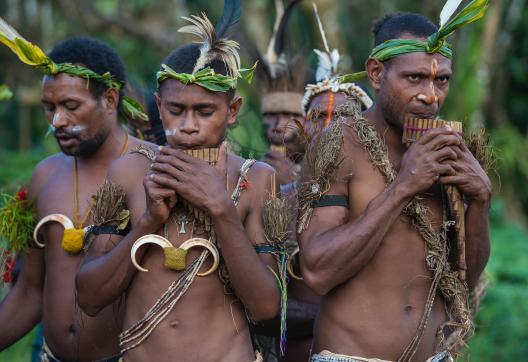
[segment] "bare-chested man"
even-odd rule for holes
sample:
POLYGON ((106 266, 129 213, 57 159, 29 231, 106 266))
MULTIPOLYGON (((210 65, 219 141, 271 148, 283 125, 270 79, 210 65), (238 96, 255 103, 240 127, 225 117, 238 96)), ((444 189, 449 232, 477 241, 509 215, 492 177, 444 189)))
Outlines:
MULTIPOLYGON (((279 310, 279 291, 272 271, 276 263, 272 255, 257 254, 255 246, 266 242, 263 233, 262 206, 270 191, 274 172, 267 164, 247 161, 228 153, 223 143, 228 125, 234 124, 243 100, 234 94, 239 69, 232 42, 226 39, 225 27, 217 26, 216 41, 206 36, 203 44, 192 44, 177 49, 166 58, 158 77, 159 85, 157 101, 169 145, 158 149, 155 156, 144 150, 142 154, 129 154, 113 164, 109 174, 110 181, 122 187, 131 216, 131 231, 121 240, 105 236, 94 241, 86 261, 77 274, 79 302, 84 310, 93 315, 125 294, 125 315, 120 343, 124 359, 134 361, 255 361, 255 356, 249 334, 248 319, 257 321, 274 318, 279 310), (177 267, 168 258, 158 246, 142 247, 136 253, 133 246, 137 239, 154 232, 164 236, 168 249, 178 253, 191 238, 202 238, 198 247, 190 249, 181 266, 177 267), (221 250, 221 268, 208 275, 195 275, 198 267, 203 274, 211 268, 212 253, 204 254, 200 246, 221 250), (219 152, 219 159, 199 159, 188 154, 192 149, 197 156, 204 149, 207 154, 219 152), (149 272, 138 272, 131 261, 131 250, 140 263, 149 272), (226 53, 226 45, 232 46, 226 53)), ((204 14, 199 21, 213 28, 204 14)), ((203 30, 200 25, 190 31, 197 33, 203 30)))
MULTIPOLYGON (((61 214, 72 220, 75 228, 79 229, 90 225, 90 197, 105 179, 111 162, 130 149, 139 145, 140 141, 128 136, 118 122, 118 114, 122 108, 123 99, 121 89, 126 81, 125 68, 119 56, 107 45, 90 38, 73 38, 58 44, 48 56, 58 65, 70 63, 80 67, 75 70, 95 72, 100 75, 109 73, 118 86, 112 87, 91 75, 89 80, 68 73, 71 69, 43 77, 42 101, 46 115, 62 152, 41 161, 34 171, 29 186, 29 198, 34 201, 34 207, 39 220, 51 214, 61 214)), ((42 227, 39 238, 44 248, 31 247, 17 283, 0 305, 0 351, 26 335, 41 319, 46 345, 42 355, 48 361, 110 361, 117 360, 121 314, 111 304, 95 317, 88 316, 79 309, 75 297, 75 273, 84 256, 81 245, 67 245, 63 243, 63 229, 60 223, 49 223, 42 227)))
MULTIPOLYGON (((387 17, 375 25, 375 45, 391 46, 386 41, 393 39, 409 40, 414 50, 387 59, 374 52, 366 64, 369 79, 377 94, 376 103, 363 114, 364 120, 350 112, 342 119, 342 147, 335 172, 326 195, 331 206, 313 207, 311 217, 300 237, 302 273, 307 284, 323 297, 315 331, 313 361, 424 361, 436 354, 434 361, 448 361, 450 353, 472 325, 467 307, 467 292, 474 287, 489 257, 488 213, 491 191, 490 181, 459 135, 450 128, 440 128, 429 131, 407 149, 402 142, 403 123, 408 118, 435 119, 448 93, 452 62, 444 44, 440 53, 421 52, 425 40, 439 29, 427 19, 414 13, 387 17), (456 249, 451 238, 447 249, 443 229, 447 227, 441 185, 455 184, 468 202, 465 218, 466 232, 467 287, 457 276, 456 249)), ((312 184, 312 193, 317 193, 321 184, 312 184)))

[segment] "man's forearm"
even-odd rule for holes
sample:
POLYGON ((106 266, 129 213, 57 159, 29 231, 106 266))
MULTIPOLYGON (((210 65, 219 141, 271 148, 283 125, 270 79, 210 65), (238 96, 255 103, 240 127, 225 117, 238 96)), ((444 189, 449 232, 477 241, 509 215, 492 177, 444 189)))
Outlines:
MULTIPOLYGON (((132 229, 112 250, 105 254, 86 260, 77 272, 76 283, 78 294, 78 302, 82 309, 89 315, 95 315, 102 309, 116 300, 123 294, 129 285, 136 271, 131 261, 130 256, 131 249, 135 241, 142 236, 156 231, 155 227, 146 226, 141 223, 132 229)), ((137 253, 138 260, 142 257, 147 248, 144 248, 137 253)), ((102 235, 97 238, 107 238, 112 237, 109 235, 102 235)))
POLYGON ((472 290, 476 285, 480 276, 486 265, 490 255, 489 220, 488 222, 489 201, 472 200, 470 203, 465 215, 466 239, 466 259, 467 269, 466 278, 469 289, 472 290))
POLYGON ((258 321, 271 319, 278 313, 280 296, 276 280, 269 268, 261 259, 254 249, 241 222, 235 207, 232 204, 222 212, 213 217, 215 228, 222 252, 229 274, 230 280, 237 294, 249 312, 252 319, 258 321))
POLYGON ((411 197, 394 183, 389 186, 379 195, 371 201, 362 215, 353 221, 321 233, 309 229, 316 226, 312 219, 311 227, 301 235, 301 268, 306 282, 313 290, 320 294, 325 294, 336 286, 356 275, 373 256, 389 229, 400 215, 403 209, 411 197))
POLYGON ((42 303, 42 291, 39 291, 27 288, 23 280, 19 280, 13 289, 9 293, 0 305, 0 351, 8 347, 30 332, 41 319, 42 303))

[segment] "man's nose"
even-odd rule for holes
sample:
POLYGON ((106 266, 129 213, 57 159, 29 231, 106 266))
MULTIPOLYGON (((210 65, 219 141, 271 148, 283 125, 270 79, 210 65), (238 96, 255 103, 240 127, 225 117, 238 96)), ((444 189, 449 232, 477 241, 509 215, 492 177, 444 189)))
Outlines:
POLYGON ((184 115, 182 126, 181 124, 180 129, 181 132, 189 134, 196 133, 199 131, 198 123, 194 116, 190 113, 186 113, 185 117, 184 115))
POLYGON ((431 105, 437 102, 438 102, 438 96, 437 96, 435 88, 433 84, 429 86, 425 87, 421 93, 417 95, 417 99, 422 102, 428 105, 431 105))
POLYGON ((57 129, 58 128, 64 127, 68 125, 68 120, 67 116, 64 112, 59 109, 56 109, 53 115, 53 117, 51 123, 52 126, 57 129))

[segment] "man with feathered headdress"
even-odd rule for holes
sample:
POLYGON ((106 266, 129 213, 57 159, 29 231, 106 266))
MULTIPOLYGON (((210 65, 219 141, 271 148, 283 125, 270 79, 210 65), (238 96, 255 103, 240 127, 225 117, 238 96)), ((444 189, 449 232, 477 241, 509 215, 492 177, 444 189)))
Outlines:
POLYGON ((304 154, 305 141, 302 136, 301 128, 302 114, 301 102, 306 84, 310 77, 309 70, 303 57, 299 54, 293 57, 286 54, 284 50, 285 39, 288 23, 296 6, 300 4, 302 0, 293 0, 286 5, 284 0, 275 0, 276 18, 271 39, 265 54, 258 54, 259 64, 256 75, 257 82, 255 89, 259 91, 260 107, 267 139, 270 145, 270 150, 264 155, 264 161, 273 166, 278 174, 279 184, 285 185, 296 180, 300 169, 300 163, 304 154))
POLYGON ((62 151, 41 161, 34 171, 27 191, 20 191, 13 197, 6 197, 7 202, 0 212, 0 239, 8 241, 8 250, 0 250, 0 254, 21 252, 25 254, 25 263, 16 284, 0 304, 0 351, 12 344, 29 332, 41 321, 45 341, 42 357, 42 361, 118 361, 118 343, 121 315, 111 304, 96 317, 89 317, 77 307, 74 274, 85 255, 84 251, 86 232, 93 221, 89 209, 90 197, 104 180, 110 164, 121 155, 141 144, 146 144, 129 135, 117 120, 121 117, 139 117, 145 123, 146 117, 134 101, 124 96, 123 89, 126 84, 126 74, 124 64, 114 50, 104 43, 91 38, 72 38, 58 43, 48 56, 37 46, 27 41, 2 19, 0 19, 0 42, 10 48, 22 61, 45 74, 42 84, 42 101, 47 119, 62 151))
POLYGON ((358 102, 363 110, 370 108, 372 101, 365 91, 358 85, 352 81, 348 82, 343 82, 339 71, 339 65, 341 61, 341 56, 338 49, 330 50, 328 42, 316 4, 312 3, 316 19, 324 46, 323 50, 313 49, 318 58, 318 66, 316 72, 316 79, 317 83, 307 85, 305 91, 301 104, 303 113, 305 119, 304 128, 308 138, 310 139, 330 124, 334 118, 336 109, 348 100, 358 102))
POLYGON ((366 72, 340 78, 344 82, 366 74, 377 95, 375 103, 363 114, 355 104, 347 104, 339 109, 336 117, 314 142, 314 150, 326 149, 324 163, 312 149, 307 152, 307 178, 303 184, 300 229, 301 265, 305 282, 324 297, 315 330, 313 362, 394 361, 452 361, 473 333, 472 312, 469 307, 469 292, 474 289, 489 257, 488 211, 491 195, 491 182, 463 139, 459 123, 439 120, 438 115, 449 90, 452 49, 445 39, 457 29, 482 17, 487 7, 487 0, 473 0, 455 16, 462 0, 448 0, 441 14, 440 28, 424 16, 409 13, 386 16, 374 26, 375 47, 366 63, 366 72))
MULTIPOLYGON (((282 268, 277 269, 277 259, 271 254, 282 255, 281 249, 268 229, 271 224, 263 222, 263 216, 274 217, 265 209, 276 196, 277 183, 274 171, 266 164, 243 159, 227 152, 224 140, 228 125, 234 124, 243 100, 235 94, 238 80, 252 71, 241 69, 237 43, 227 38, 241 16, 240 0, 225 0, 222 19, 215 28, 205 14, 184 18, 192 24, 179 30, 200 37, 202 41, 177 48, 165 60, 157 74, 158 84, 156 98, 168 144, 155 151, 141 149, 115 163, 110 171, 106 189, 118 191, 126 201, 126 209, 116 210, 115 214, 130 213, 131 229, 123 239, 105 235, 94 240, 87 259, 77 273, 79 304, 89 314, 96 315, 101 308, 118 299, 125 297, 125 315, 120 344, 124 358, 132 360, 233 361, 254 361, 255 357, 249 333, 248 319, 256 321, 272 319, 278 314, 284 282, 282 268), (141 246, 154 243, 149 249, 141 246)), ((96 206, 94 215, 111 223, 116 217, 96 206)), ((103 188, 94 203, 104 205, 107 191, 103 188)))

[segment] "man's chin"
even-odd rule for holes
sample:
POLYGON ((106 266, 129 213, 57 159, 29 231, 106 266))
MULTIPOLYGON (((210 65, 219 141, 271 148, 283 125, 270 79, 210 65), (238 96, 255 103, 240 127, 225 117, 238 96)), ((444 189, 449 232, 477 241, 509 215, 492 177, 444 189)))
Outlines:
POLYGON ((72 157, 81 156, 83 155, 79 152, 79 148, 77 147, 60 147, 62 153, 68 156, 74 156, 72 157))

